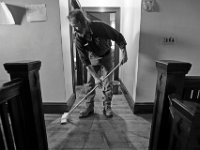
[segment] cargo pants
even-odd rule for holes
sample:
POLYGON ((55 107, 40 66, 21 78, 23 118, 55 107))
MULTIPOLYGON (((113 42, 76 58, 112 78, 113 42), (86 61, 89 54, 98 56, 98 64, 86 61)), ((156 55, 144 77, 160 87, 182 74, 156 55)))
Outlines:
MULTIPOLYGON (((91 62, 91 64, 96 72, 98 74, 104 77, 113 69, 112 61, 112 57, 111 52, 109 54, 102 58, 96 58, 90 55, 89 57, 91 62)), ((106 78, 103 82, 103 84, 102 91, 104 96, 103 105, 106 106, 110 106, 111 104, 112 99, 113 95, 112 77, 112 75, 111 74, 110 76, 106 78)), ((96 93, 95 89, 87 98, 86 103, 86 108, 89 107, 94 107, 94 98, 96 94, 96 93)), ((95 86, 95 81, 92 75, 89 74, 89 76, 87 84, 87 93, 92 90, 95 86)))

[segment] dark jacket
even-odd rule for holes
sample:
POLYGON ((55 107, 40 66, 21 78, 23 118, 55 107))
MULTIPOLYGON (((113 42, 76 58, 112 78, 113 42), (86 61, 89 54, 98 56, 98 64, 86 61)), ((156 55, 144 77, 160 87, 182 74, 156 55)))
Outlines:
POLYGON ((122 34, 110 26, 102 22, 98 21, 94 21, 89 23, 91 37, 92 37, 91 41, 87 41, 84 37, 81 37, 76 34, 76 49, 83 64, 87 66, 91 64, 90 59, 91 54, 95 57, 103 57, 111 51, 111 40, 116 42, 116 43, 121 49, 125 48, 126 44, 127 44, 122 34))

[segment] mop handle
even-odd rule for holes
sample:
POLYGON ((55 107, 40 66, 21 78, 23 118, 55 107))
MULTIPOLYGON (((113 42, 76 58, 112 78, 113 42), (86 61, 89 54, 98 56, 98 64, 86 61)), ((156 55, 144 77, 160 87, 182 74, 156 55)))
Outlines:
MULTIPOLYGON (((74 109, 80 105, 92 92, 100 85, 98 84, 96 84, 94 88, 89 92, 75 105, 68 113, 68 114, 72 113, 74 109)), ((113 73, 122 63, 121 62, 113 68, 102 80, 103 81, 113 73)))

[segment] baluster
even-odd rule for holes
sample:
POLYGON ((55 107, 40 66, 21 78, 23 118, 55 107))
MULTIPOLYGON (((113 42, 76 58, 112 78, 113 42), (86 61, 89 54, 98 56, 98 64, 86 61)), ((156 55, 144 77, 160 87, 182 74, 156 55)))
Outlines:
POLYGON ((15 150, 15 146, 14 142, 15 144, 13 137, 13 135, 10 122, 9 119, 9 117, 6 104, 4 103, 0 105, 0 115, 2 120, 3 130, 4 128, 5 137, 7 144, 9 150, 15 150))
POLYGON ((6 150, 6 146, 4 138, 3 130, 2 125, 1 116, 0 119, 0 149, 2 150, 6 150))
POLYGON ((8 101, 8 107, 9 105, 8 109, 9 107, 10 116, 13 128, 13 131, 15 139, 16 146, 18 150, 26 150, 24 140, 25 142, 25 135, 24 131, 25 127, 24 124, 25 124, 24 120, 25 122, 23 111, 22 112, 23 108, 21 102, 21 100, 18 95, 17 97, 13 98, 13 99, 8 101))

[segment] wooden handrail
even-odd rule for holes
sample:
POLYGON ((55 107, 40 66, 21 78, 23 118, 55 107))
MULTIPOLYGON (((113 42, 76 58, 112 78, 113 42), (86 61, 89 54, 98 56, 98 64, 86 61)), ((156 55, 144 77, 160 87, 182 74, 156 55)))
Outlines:
POLYGON ((195 87, 199 88, 200 86, 200 76, 186 76, 184 80, 184 87, 195 87))
POLYGON ((2 86, 1 88, 0 86, 0 104, 7 102, 9 101, 7 100, 10 100, 20 94, 20 87, 22 82, 21 79, 15 79, 15 80, 8 82, 4 83, 2 86))

